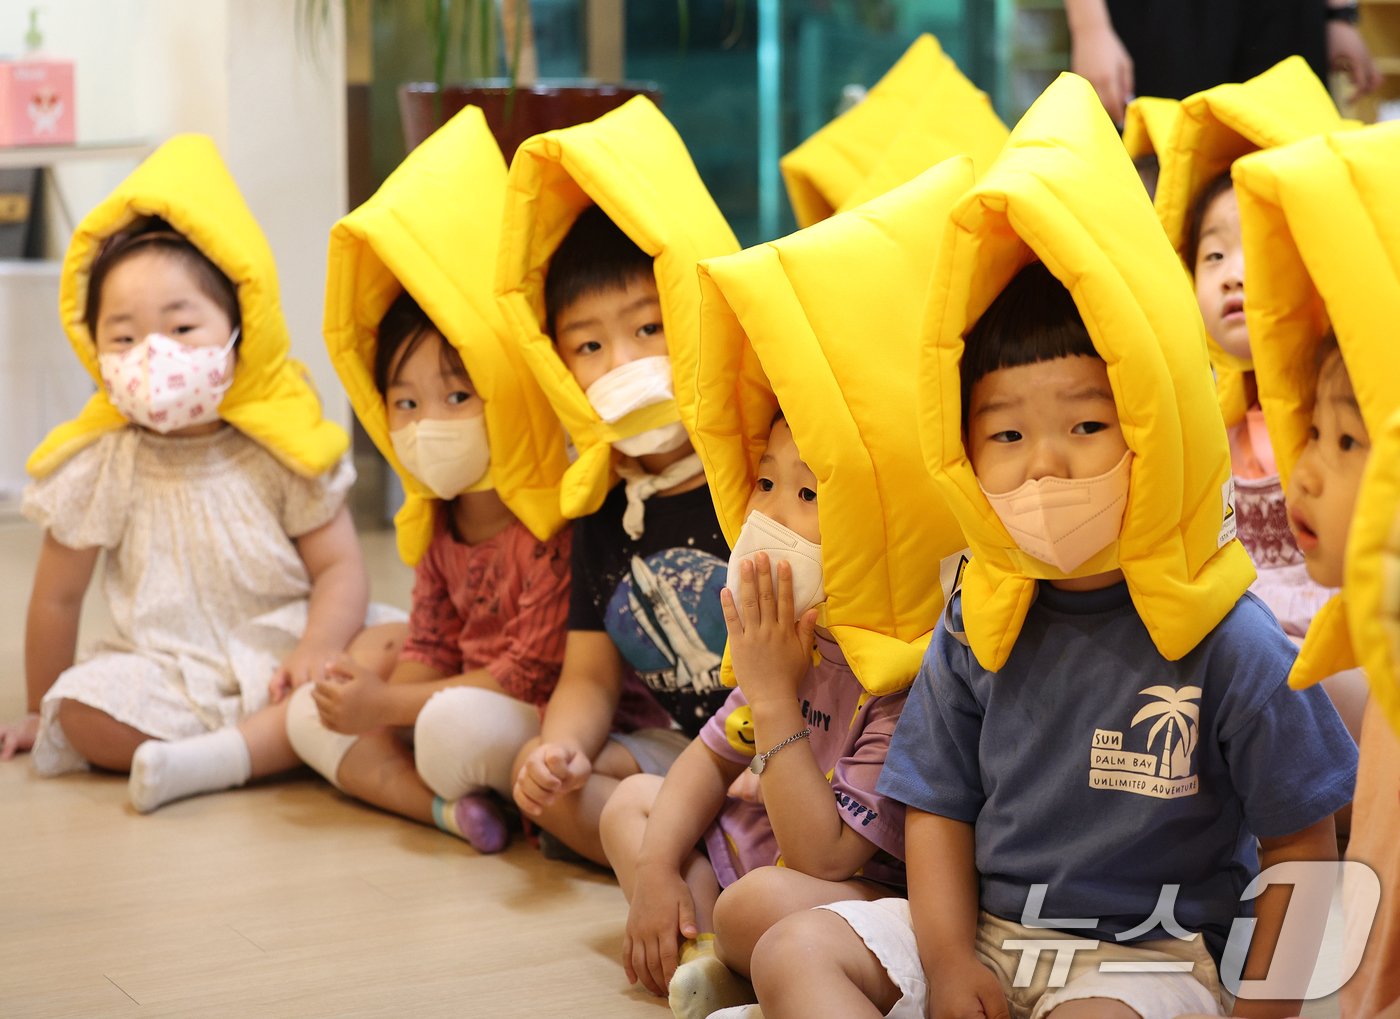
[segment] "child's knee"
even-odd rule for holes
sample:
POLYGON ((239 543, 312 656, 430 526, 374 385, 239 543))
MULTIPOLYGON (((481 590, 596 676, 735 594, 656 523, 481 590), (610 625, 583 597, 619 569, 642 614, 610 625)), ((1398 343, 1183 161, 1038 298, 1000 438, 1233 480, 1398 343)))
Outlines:
POLYGON ((600 814, 600 832, 605 842, 623 837, 628 830, 635 827, 639 829, 645 825, 662 782, 659 776, 637 774, 622 780, 606 802, 600 814))
POLYGON ((785 886, 783 869, 776 867, 760 867, 745 874, 721 892, 714 909, 714 923, 720 955, 724 959, 729 952, 737 950, 742 954, 746 946, 752 946, 757 939, 772 923, 774 918, 790 911, 782 907, 785 886))
POLYGON ((449 800, 488 788, 508 794, 519 749, 539 730, 535 710, 502 694, 471 687, 456 687, 438 692, 421 708, 414 729, 415 758, 421 779, 437 794, 449 800))

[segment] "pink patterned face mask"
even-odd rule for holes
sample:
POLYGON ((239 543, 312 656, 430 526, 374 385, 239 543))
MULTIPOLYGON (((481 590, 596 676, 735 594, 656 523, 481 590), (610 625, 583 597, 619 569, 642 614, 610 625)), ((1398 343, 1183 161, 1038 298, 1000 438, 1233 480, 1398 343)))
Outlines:
POLYGON ((100 373, 112 403, 128 420, 161 433, 165 433, 218 420, 220 402, 233 380, 233 347, 238 335, 237 329, 223 347, 192 347, 160 334, 151 334, 127 350, 102 354, 99 358, 100 373))

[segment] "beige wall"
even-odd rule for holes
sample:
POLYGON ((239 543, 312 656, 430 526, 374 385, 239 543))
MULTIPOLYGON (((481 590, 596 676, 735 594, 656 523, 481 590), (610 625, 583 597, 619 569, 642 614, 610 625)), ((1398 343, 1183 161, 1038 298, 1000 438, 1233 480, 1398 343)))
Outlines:
MULTIPOLYGON (((331 23, 317 44, 297 37, 294 0, 66 0, 38 4, 46 52, 76 60, 78 137, 80 142, 143 140, 155 144, 182 130, 212 135, 274 250, 295 354, 309 365, 331 416, 348 423, 348 406, 326 358, 321 331, 327 233, 346 208, 344 29, 336 3, 331 23)), ((75 215, 80 216, 133 168, 129 162, 71 165, 60 169, 62 188, 75 215)), ((0 54, 21 49, 30 3, 0 3, 0 54)))

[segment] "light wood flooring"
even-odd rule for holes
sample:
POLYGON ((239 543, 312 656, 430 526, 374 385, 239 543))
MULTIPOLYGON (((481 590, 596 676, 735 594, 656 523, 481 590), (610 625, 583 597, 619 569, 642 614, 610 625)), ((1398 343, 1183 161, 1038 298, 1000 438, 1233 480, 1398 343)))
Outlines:
MULTIPOLYGON (((20 759, 0 765, 0 1017, 285 1016, 607 1017, 657 1019, 670 1015, 663 1002, 628 987, 619 962, 626 903, 611 876, 580 866, 549 862, 520 842, 499 856, 480 857, 456 839, 358 805, 309 773, 260 786, 176 803, 144 818, 127 806, 125 777, 88 774, 41 780, 20 759)), ((21 631, 40 534, 24 523, 0 523, 0 617, 11 621, 0 636, 5 675, 0 682, 0 717, 15 718, 24 710, 21 631)), ((364 536, 377 599, 406 607, 411 576, 396 560, 390 534, 364 536)), ((107 617, 94 589, 85 608, 84 634, 99 632, 107 617)))
MULTIPOLYGON (((627 986, 618 959, 626 907, 615 881, 597 870, 547 861, 519 841, 500 856, 482 857, 447 836, 356 804, 308 773, 247 789, 180 802, 143 818, 127 806, 125 777, 82 775, 40 780, 22 759, 0 765, 0 1017, 246 1016, 259 1017, 419 1016, 662 1019, 670 1013, 662 1002, 627 986)), ((0 717, 15 718, 23 711, 23 624, 40 532, 22 521, 0 521, 0 617, 11 621, 0 634, 0 717)), ((362 535, 377 600, 406 607, 412 576, 395 557, 391 533, 362 535)), ((98 632, 109 623, 94 584, 84 615, 84 635, 98 632)), ((1322 1000, 1304 1010, 1307 1016, 1336 1016, 1335 1003, 1322 1000)))

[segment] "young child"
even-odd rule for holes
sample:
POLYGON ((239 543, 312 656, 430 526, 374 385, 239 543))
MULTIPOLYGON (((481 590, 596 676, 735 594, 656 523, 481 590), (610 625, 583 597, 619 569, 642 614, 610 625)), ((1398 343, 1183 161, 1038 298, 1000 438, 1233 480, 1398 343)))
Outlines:
MULTIPOLYGON (((495 796, 510 796, 511 763, 525 742, 539 733, 539 712, 557 682, 569 588, 569 533, 553 520, 554 534, 542 542, 512 512, 493 483, 487 408, 456 347, 450 344, 406 291, 392 302, 376 333, 375 382, 385 396, 375 433, 388 436, 399 468, 442 501, 427 548, 418 552, 409 632, 391 672, 380 673, 345 658, 329 669, 326 679, 295 692, 287 712, 287 735, 299 756, 341 790, 381 808, 455 834, 486 854, 506 847, 510 834, 495 796)), ((508 402, 509 392, 493 397, 508 402)))
POLYGON ((903 886, 902 810, 875 794, 875 784, 905 693, 873 698, 862 688, 829 631, 816 626, 822 591, 816 477, 802 459, 788 424, 780 415, 773 424, 730 563, 728 585, 721 595, 737 687, 664 776, 636 775, 623 781, 602 812, 602 842, 631 906, 622 958, 630 981, 669 998, 675 1014, 702 1018, 717 1008, 752 1000, 713 955, 713 911, 719 891, 759 867, 783 866, 811 880, 802 883, 800 908, 843 898, 877 898, 903 886), (745 768, 761 776, 762 803, 725 797, 745 768), (678 960, 678 942, 688 941, 678 960))
POLYGON ((407 639, 392 671, 380 673, 346 661, 324 681, 294 695, 287 719, 287 733, 301 758, 343 791, 382 808, 459 835, 483 853, 504 849, 509 834, 496 797, 509 797, 514 757, 539 730, 540 713, 558 678, 569 592, 569 534, 559 510, 558 483, 567 463, 562 434, 543 394, 507 337, 492 292, 506 176, 505 163, 479 109, 467 108, 412 152, 371 199, 332 228, 326 315, 328 348, 360 421, 403 481, 407 499, 396 520, 401 555, 416 571, 407 639))
POLYGON ((561 507, 574 520, 571 604, 561 677, 545 711, 541 732, 517 760, 514 799, 526 816, 552 836, 543 847, 552 854, 558 842, 591 861, 606 863, 597 827, 603 805, 621 778, 635 773, 662 774, 728 695, 718 677, 725 631, 718 599, 728 552, 678 404, 689 396, 674 386, 669 338, 697 329, 696 261, 738 248, 674 130, 650 101, 639 97, 592 123, 541 135, 524 143, 511 164, 497 287, 518 344, 579 452, 562 479, 561 507), (647 723, 627 732, 617 713, 653 703, 647 723))
POLYGON ((695 400, 687 420, 709 475, 717 513, 733 546, 726 604, 736 690, 665 777, 638 776, 625 781, 604 811, 604 841, 632 905, 627 970, 655 991, 668 986, 676 1015, 705 1015, 723 1003, 752 999, 746 977, 753 944, 780 916, 834 899, 875 897, 902 886, 900 812, 872 791, 890 733, 942 605, 939 560, 965 547, 956 522, 923 466, 917 433, 908 427, 907 408, 914 403, 922 308, 901 298, 928 281, 934 255, 926 233, 973 180, 970 159, 954 159, 866 205, 775 242, 701 263, 700 358, 693 358, 695 400), (758 797, 726 785, 736 775, 761 787, 758 797), (810 630, 813 603, 821 604, 814 658, 810 630), (765 647, 788 660, 770 666, 765 647))
POLYGON ((1384 716, 1384 680, 1395 672, 1379 617, 1383 548, 1393 532, 1395 503, 1385 497, 1395 462, 1379 445, 1400 404, 1394 324, 1400 313, 1396 238, 1387 230, 1398 191, 1392 170, 1400 155, 1400 128, 1393 125, 1325 136, 1241 159, 1235 165, 1244 243, 1248 256, 1269 256, 1251 288, 1250 326, 1262 341, 1257 362, 1261 396, 1287 488, 1288 517, 1313 579, 1325 587, 1343 589, 1316 617, 1289 681, 1304 687, 1360 660, 1383 693, 1366 706, 1348 859, 1370 866, 1380 879, 1380 909, 1372 926, 1368 909, 1358 909, 1356 875, 1348 873, 1343 893, 1348 932, 1342 970, 1359 960, 1361 966, 1341 990, 1343 1016, 1379 1016, 1400 1008, 1400 983, 1393 965, 1400 949, 1400 911, 1394 885, 1399 875, 1400 747, 1384 716), (1377 492, 1370 513, 1358 508, 1362 489, 1377 492))
POLYGON ((25 491, 25 514, 46 528, 25 630, 30 716, 8 733, 7 750, 32 748, 35 770, 47 775, 95 766, 131 773, 132 798, 140 809, 149 790, 185 783, 190 777, 147 751, 196 734, 209 751, 199 770, 224 775, 230 784, 289 768, 296 760, 259 707, 320 676, 327 661, 344 651, 366 622, 367 581, 343 496, 353 480, 343 431, 321 418, 319 403, 299 366, 289 360, 271 253, 210 141, 183 135, 162 146, 80 224, 65 260, 61 313, 75 351, 101 388, 79 417, 54 431, 29 460, 36 481, 25 491), (75 664, 79 610, 100 552, 107 552, 103 588, 117 633, 75 664))
POLYGON ((1259 400, 1245 306, 1245 265, 1240 240, 1239 211, 1230 176, 1230 165, 1238 155, 1340 128, 1343 124, 1325 88, 1301 58, 1294 57, 1243 83, 1221 85, 1186 98, 1164 151, 1156 205, 1166 231, 1193 276, 1230 443, 1238 535, 1259 570, 1253 590, 1269 607, 1288 634, 1300 642, 1312 618, 1332 593, 1311 581, 1287 525, 1283 491, 1259 400))
MULTIPOLYGON (((910 900, 838 904, 783 920, 756 947, 753 975, 765 1015, 1044 1015, 1155 1019, 1192 1011, 1218 1015, 1224 1001, 1216 969, 1243 891, 1261 864, 1334 855, 1331 814, 1350 794, 1354 763, 1350 742, 1325 696, 1292 694, 1284 685, 1294 648, 1247 588, 1249 564, 1222 521, 1229 468, 1221 426, 1201 411, 1211 400, 1193 310, 1123 150, 1087 82, 1066 74, 1030 108, 1000 161, 954 209, 932 286, 921 420, 927 461, 964 524, 974 556, 901 716, 879 789, 907 804, 906 847, 910 900), (1042 945, 1056 948, 1057 966, 1017 973, 1042 945), (1050 266, 1074 282, 1072 297, 1050 266)), ((1275 887, 1259 897, 1257 927, 1243 975, 1263 977, 1280 927, 1287 890, 1275 887)), ((1297 1003, 1240 1000, 1236 1015, 1293 1015, 1297 1003)))

